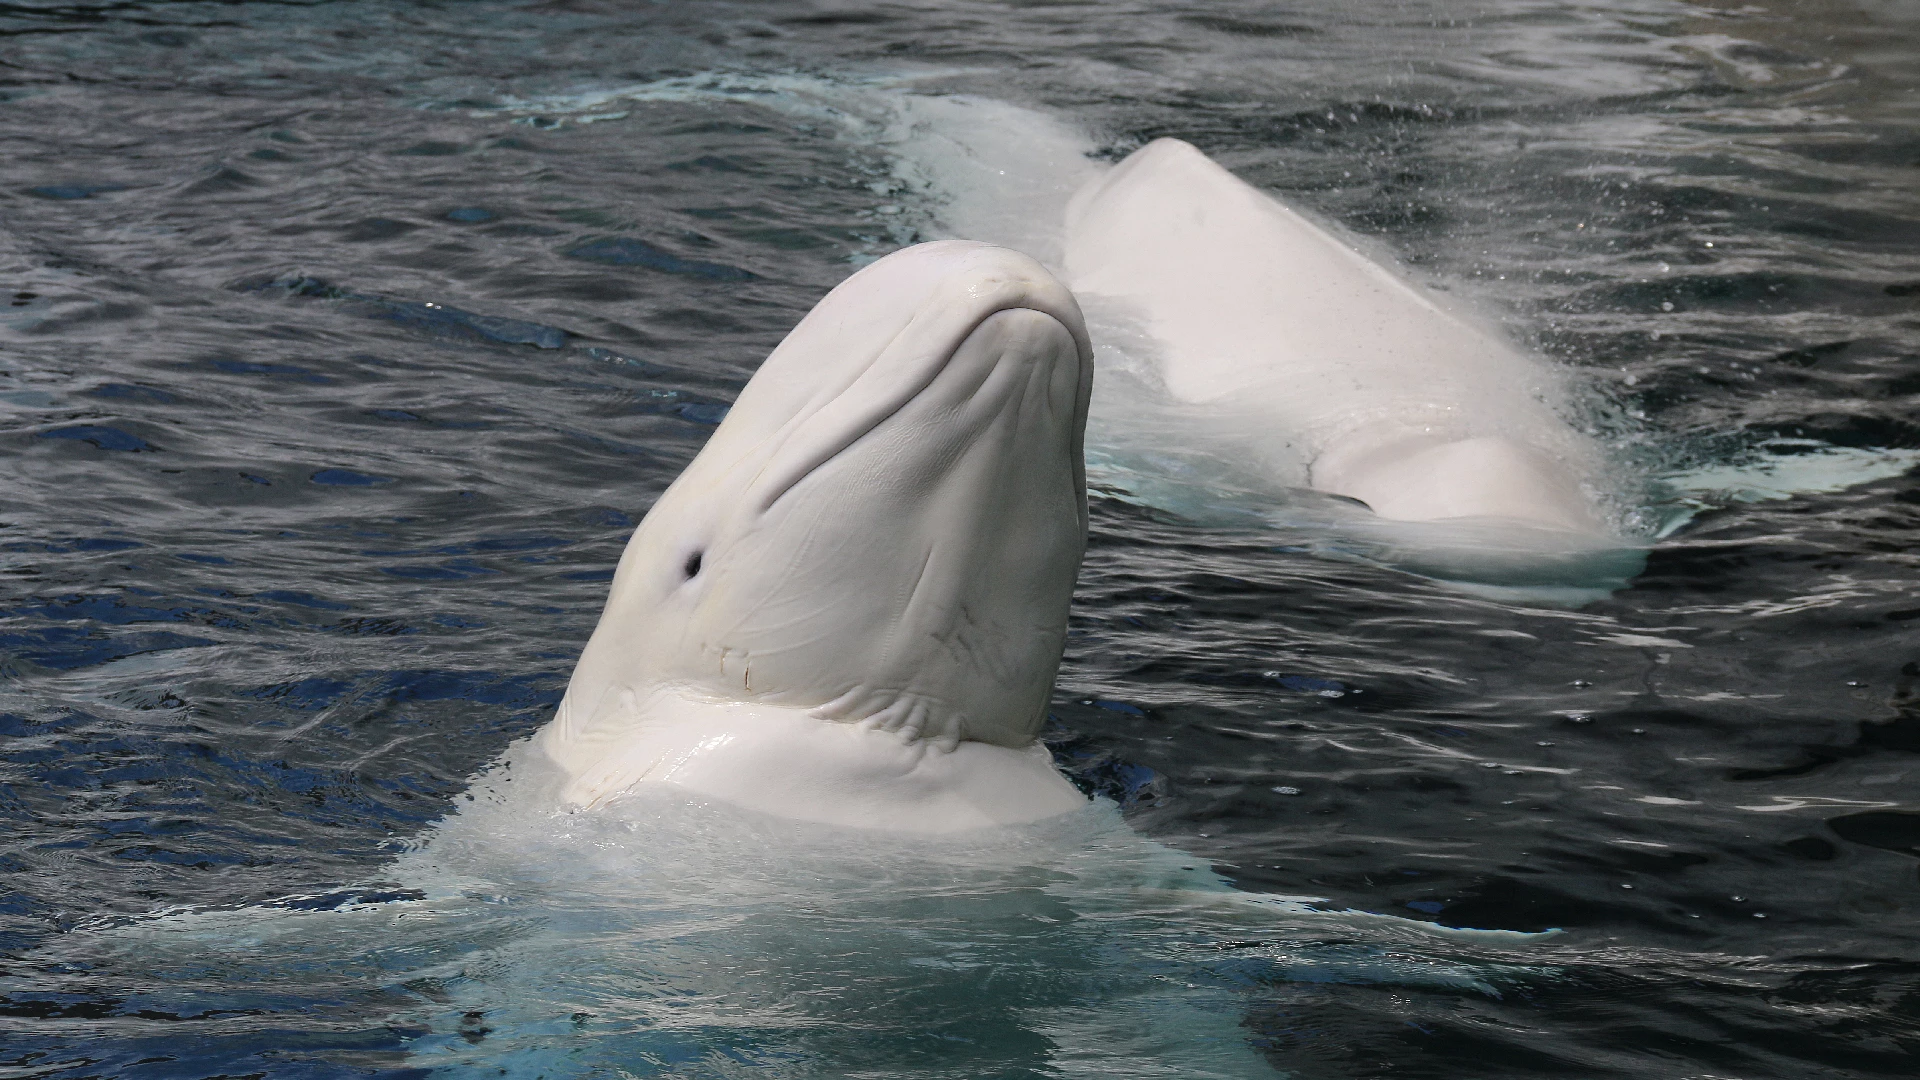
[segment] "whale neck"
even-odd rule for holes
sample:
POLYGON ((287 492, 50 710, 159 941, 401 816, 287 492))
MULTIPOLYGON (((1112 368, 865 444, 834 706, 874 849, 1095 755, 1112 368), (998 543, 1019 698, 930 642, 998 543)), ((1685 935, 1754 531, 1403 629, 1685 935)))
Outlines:
POLYGON ((1042 820, 1085 805, 1085 800, 1052 766, 1049 751, 1037 741, 1019 749, 966 739, 948 749, 931 738, 908 738, 875 726, 819 718, 808 710, 757 703, 706 699, 683 689, 657 689, 643 700, 628 692, 610 705, 625 718, 600 715, 589 725, 578 723, 564 703, 554 723, 537 735, 535 744, 573 777, 561 794, 564 802, 587 807, 609 802, 641 781, 672 783, 690 792, 784 818, 909 833, 945 833, 1042 820))

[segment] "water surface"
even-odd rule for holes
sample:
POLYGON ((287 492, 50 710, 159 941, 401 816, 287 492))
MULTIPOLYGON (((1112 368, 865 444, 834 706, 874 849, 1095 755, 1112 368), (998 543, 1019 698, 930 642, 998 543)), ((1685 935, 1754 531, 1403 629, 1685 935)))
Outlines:
MULTIPOLYGON (((1122 999, 1132 979, 1205 969, 1194 999, 1276 1070, 1299 1076, 1908 1077, 1920 1042, 1916 504, 1920 367, 1920 28, 1897 2, 1354 4, 12 4, 0 9, 0 289, 0 523, 0 901, 5 1069, 29 1077, 359 1076, 425 1068, 434 1046, 478 1056, 513 1030, 482 992, 541 975, 518 930, 470 911, 443 924, 450 953, 509 956, 513 973, 436 954, 356 967, 368 939, 315 939, 305 969, 90 944, 157 910, 400 911, 496 893, 395 880, 397 856, 463 804, 473 774, 551 714, 631 525, 698 448, 762 356, 852 267, 934 232, 967 185, 913 166, 878 99, 959 93, 1058 120, 1107 160, 1162 134, 1187 138, 1248 179, 1372 239, 1569 370, 1586 423, 1616 448, 1626 525, 1656 544, 1630 587, 1577 607, 1485 597, 1328 551, 1309 532, 1198 520, 1142 499, 1100 493, 1049 738, 1081 783, 1120 804, 1133 831, 1194 855, 1238 886, 1441 925, 1563 933, 1493 958, 1462 942, 1365 938, 1430 963, 1502 963, 1498 978, 1427 979, 1304 962, 1329 942, 1283 925, 1234 929, 1189 913, 1158 924, 1187 935, 1174 960, 1122 932, 1061 983, 940 979, 887 1018, 847 996, 797 1043, 755 1027, 701 1029, 743 1057, 633 1056, 633 1075, 938 1075, 1060 1075, 1070 1010, 1122 999), (979 1021, 959 1059, 916 1041, 958 1013, 979 1021), (1266 949, 1258 963, 1214 965, 1231 948, 1266 949)), ((1020 955, 1004 931, 1059 915, 1042 883, 988 876, 944 916, 900 908, 930 886, 906 863, 874 940, 922 935, 928 970, 1020 955)), ((787 993, 859 969, 817 959, 801 915, 758 936, 787 993)), ((884 946, 865 943, 888 985, 908 985, 884 946)), ((687 971, 647 970, 648 986, 689 986, 687 971)), ((1133 1059, 1179 1073, 1178 1046, 1133 1059)), ((872 896, 818 916, 841 930, 872 896)), ((1023 949, 1067 956, 1070 934, 1023 949)))

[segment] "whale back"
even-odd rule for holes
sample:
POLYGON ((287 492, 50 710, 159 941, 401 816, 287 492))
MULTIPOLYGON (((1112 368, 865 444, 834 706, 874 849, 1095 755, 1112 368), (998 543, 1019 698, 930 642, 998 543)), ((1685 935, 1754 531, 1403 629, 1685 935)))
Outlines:
POLYGON ((1152 338, 1164 389, 1179 402, 1207 406, 1221 433, 1237 438, 1275 474, 1361 500, 1382 516, 1401 519, 1504 518, 1556 529, 1601 530, 1583 479, 1595 468, 1592 448, 1555 413, 1566 392, 1552 369, 1508 344, 1500 335, 1344 237, 1247 184, 1184 141, 1160 138, 1077 192, 1067 207, 1066 277, 1076 292, 1117 306, 1152 338))
POLYGON ((1075 194, 1068 206, 1067 281, 1078 292, 1127 297, 1144 305, 1156 336, 1173 345, 1165 362, 1167 389, 1186 402, 1216 401, 1271 382, 1298 388, 1302 380, 1333 371, 1368 396, 1391 396, 1397 387, 1378 381, 1388 376, 1413 377, 1422 392, 1457 397, 1484 389, 1490 375, 1539 384, 1531 363, 1497 335, 1439 304, 1435 297, 1342 237, 1244 182, 1184 141, 1163 138, 1151 143, 1075 194))

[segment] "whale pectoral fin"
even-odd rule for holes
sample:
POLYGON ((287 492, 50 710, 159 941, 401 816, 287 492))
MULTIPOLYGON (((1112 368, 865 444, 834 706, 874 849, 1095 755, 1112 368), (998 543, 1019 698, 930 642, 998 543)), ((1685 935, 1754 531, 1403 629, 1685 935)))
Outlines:
POLYGON ((1458 518, 1494 518, 1571 531, 1594 532, 1602 528, 1576 476, 1568 467, 1540 448, 1509 438, 1494 436, 1439 442, 1400 443, 1342 455, 1327 454, 1312 467, 1313 486, 1361 501, 1383 518, 1410 521, 1433 521, 1458 518))

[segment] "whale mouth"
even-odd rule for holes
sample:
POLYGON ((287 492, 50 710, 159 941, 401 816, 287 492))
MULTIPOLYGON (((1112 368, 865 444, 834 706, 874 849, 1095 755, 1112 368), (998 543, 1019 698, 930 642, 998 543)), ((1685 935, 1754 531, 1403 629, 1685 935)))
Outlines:
MULTIPOLYGON (((1070 293, 1030 259, 1006 249, 964 241, 945 241, 906 250, 881 261, 905 263, 890 279, 863 281, 881 262, 852 277, 811 312, 769 358, 744 392, 724 428, 757 428, 761 438, 737 463, 752 466, 742 509, 764 515, 801 483, 901 416, 942 382, 953 382, 955 358, 978 347, 982 328, 1027 318, 1045 326, 1027 326, 1029 344, 1049 333, 1072 341, 1079 358, 1073 397, 1076 460, 1092 381, 1091 352, 1079 310, 1070 293), (777 411, 767 407, 761 384, 771 382, 788 396, 777 411)), ((1000 361, 995 357, 976 374, 980 384, 990 382, 983 373, 1000 361)))
MULTIPOLYGON (((810 413, 795 416, 794 430, 782 432, 781 446, 755 480, 749 505, 761 515, 769 512, 804 480, 827 468, 876 431, 908 410, 944 376, 982 328, 1006 316, 1027 316, 1045 327, 1027 327, 1029 334, 1051 332, 1069 338, 1073 332, 1054 314, 1036 307, 1012 304, 986 309, 979 318, 955 333, 948 331, 949 340, 938 348, 926 349, 911 344, 895 348, 914 339, 919 319, 906 325, 876 360, 874 366, 897 364, 904 372, 882 396, 859 393, 857 384, 810 413), (896 352, 918 353, 908 357, 895 357, 896 352)), ((1075 389, 1077 398, 1086 398, 1090 372, 1081 370, 1075 389)))

